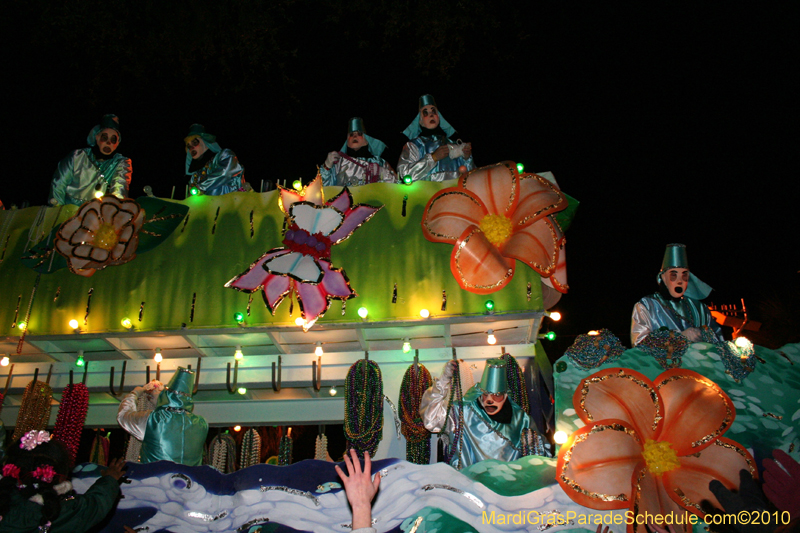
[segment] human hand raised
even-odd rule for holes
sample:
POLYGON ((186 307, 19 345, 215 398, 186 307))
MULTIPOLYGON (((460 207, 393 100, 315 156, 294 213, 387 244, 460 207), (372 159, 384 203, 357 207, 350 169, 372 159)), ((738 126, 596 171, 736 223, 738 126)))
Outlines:
POLYGON ((363 471, 355 449, 350 448, 350 458, 345 453, 344 460, 348 472, 346 476, 339 465, 335 465, 335 470, 342 480, 348 500, 353 510, 353 517, 352 530, 364 527, 371 527, 371 502, 380 487, 381 474, 376 474, 373 480, 371 474, 371 461, 368 451, 364 455, 364 464, 363 471))

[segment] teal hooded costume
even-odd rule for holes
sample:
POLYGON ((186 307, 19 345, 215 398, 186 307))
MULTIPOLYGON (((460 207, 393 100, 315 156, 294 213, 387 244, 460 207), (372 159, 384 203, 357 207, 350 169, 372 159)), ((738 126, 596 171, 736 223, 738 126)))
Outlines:
POLYGON ((337 185, 342 186, 357 186, 381 181, 393 183, 397 181, 397 177, 393 169, 381 156, 386 147, 383 142, 366 134, 362 118, 354 117, 349 120, 347 134, 357 131, 364 135, 367 145, 356 151, 348 148, 347 140, 339 151, 341 157, 329 168, 324 164, 319 168, 320 175, 325 186, 337 185))
POLYGON ((185 161, 185 172, 189 179, 189 187, 197 187, 204 195, 223 195, 231 192, 244 191, 244 168, 233 151, 229 149, 222 149, 216 141, 216 136, 206 133, 203 125, 193 124, 190 128, 187 139, 196 135, 201 138, 207 147, 207 151, 196 160, 192 159, 191 153, 187 150, 185 161))
POLYGON ((121 199, 127 197, 132 173, 131 160, 116 152, 107 157, 95 150, 97 134, 104 129, 110 128, 116 131, 121 140, 120 127, 115 115, 104 115, 99 124, 90 131, 87 137, 89 147, 76 150, 60 161, 54 174, 48 200, 51 205, 64 205, 69 204, 80 205, 95 198, 95 192, 101 191, 121 199))
POLYGON ((190 466, 198 466, 202 464, 204 446, 208 431, 208 425, 204 418, 192 413, 193 407, 192 392, 194 384, 194 372, 180 367, 159 396, 156 408, 152 411, 136 411, 136 404, 139 394, 144 393, 144 388, 138 387, 127 396, 120 405, 117 419, 121 426, 132 435, 142 441, 140 460, 145 463, 167 460, 190 466))
MULTIPOLYGON (((680 298, 672 298, 665 289, 643 298, 635 305, 632 317, 631 340, 633 346, 638 345, 652 332, 664 327, 674 331, 682 332, 690 328, 709 327, 721 342, 723 340, 720 326, 713 318, 707 306, 700 301, 707 297, 713 289, 690 272, 685 295, 680 298)), ((688 260, 685 244, 668 244, 657 279, 659 286, 663 288, 662 274, 673 268, 684 268, 688 270, 688 260)))
POLYGON ((446 413, 451 387, 450 379, 445 376, 439 379, 424 393, 420 407, 420 413, 428 431, 444 433, 451 448, 450 464, 456 468, 460 469, 487 459, 492 459, 509 462, 520 458, 523 454, 521 442, 523 431, 530 427, 530 419, 523 409, 507 397, 503 409, 493 416, 488 415, 480 403, 480 398, 484 393, 499 394, 507 394, 507 389, 505 361, 501 359, 489 359, 486 364, 481 382, 470 388, 464 395, 461 401, 455 403, 446 413), (458 442, 455 438, 459 419, 459 409, 463 415, 463 421, 458 442), (506 420, 500 420, 505 410, 506 420))

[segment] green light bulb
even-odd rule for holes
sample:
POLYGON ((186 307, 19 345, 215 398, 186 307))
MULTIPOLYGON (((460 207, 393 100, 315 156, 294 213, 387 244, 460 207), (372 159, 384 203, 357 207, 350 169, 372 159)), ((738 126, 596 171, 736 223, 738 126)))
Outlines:
POLYGON ((494 308, 494 304, 493 300, 487 300, 485 303, 485 307, 487 311, 492 311, 494 308))
POLYGON ((199 190, 197 187, 193 186, 194 187, 191 187, 189 191, 191 196, 195 196, 199 194, 199 190))
POLYGON ((412 177, 409 175, 407 175, 403 177, 403 180, 404 184, 409 185, 413 182, 412 177))
POLYGON ((524 165, 521 163, 517 163, 517 169, 519 174, 523 173, 524 169, 524 165))
POLYGON ((556 338, 556 334, 554 331, 550 331, 544 336, 550 341, 554 341, 556 338))
POLYGON ((406 341, 405 341, 403 345, 403 352, 405 353, 409 353, 411 350, 411 346, 410 342, 406 341))
POLYGON ((302 186, 302 182, 300 179, 296 179, 293 183, 293 188, 298 191, 302 189, 303 185, 302 186))
POLYGON ((365 319, 368 315, 368 311, 366 307, 362 307, 358 309, 358 315, 363 319, 365 319))
POLYGON ((235 312, 237 313, 234 313, 234 319, 236 322, 241 324, 244 320, 244 316, 243 313, 239 312, 235 312))
POLYGON ((76 365, 80 367, 84 366, 85 365, 85 361, 83 356, 81 354, 76 361, 76 365))

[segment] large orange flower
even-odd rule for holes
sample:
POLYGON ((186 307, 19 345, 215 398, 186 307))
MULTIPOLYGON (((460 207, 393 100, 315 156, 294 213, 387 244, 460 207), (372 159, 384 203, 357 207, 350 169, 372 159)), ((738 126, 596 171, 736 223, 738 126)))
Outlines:
MULTIPOLYGON (((560 451, 557 466, 557 481, 572 499, 583 506, 595 509, 628 509, 636 515, 666 515, 673 513, 677 523, 687 524, 687 511, 702 516, 700 501, 707 500, 718 507, 722 507, 709 489, 709 481, 717 479, 730 489, 738 489, 740 469, 748 469, 753 476, 757 475, 753 458, 741 445, 722 436, 735 419, 735 410, 731 400, 716 384, 698 373, 684 369, 673 369, 663 373, 653 382, 643 375, 630 369, 613 368, 600 371, 582 380, 573 397, 574 409, 586 425, 574 433, 560 451)), ((645 531, 642 524, 628 524, 628 532, 645 531)))
POLYGON ((422 220, 422 230, 429 241, 454 243, 450 264, 452 273, 463 289, 480 294, 487 294, 500 290, 509 283, 514 274, 515 260, 519 260, 531 267, 544 278, 549 278, 555 288, 561 292, 566 292, 566 263, 561 250, 565 240, 560 227, 551 215, 566 208, 568 202, 557 186, 539 175, 527 173, 520 175, 514 163, 506 162, 482 168, 460 177, 457 186, 444 189, 435 194, 426 205, 422 220))

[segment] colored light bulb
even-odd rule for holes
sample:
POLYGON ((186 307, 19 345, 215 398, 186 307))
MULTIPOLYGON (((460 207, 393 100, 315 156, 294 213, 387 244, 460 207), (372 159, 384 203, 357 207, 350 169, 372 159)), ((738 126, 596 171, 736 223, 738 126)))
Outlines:
POLYGON ((403 348, 402 348, 404 353, 409 353, 411 350, 411 345, 409 340, 407 339, 405 339, 403 344, 403 348))
POLYGON ((517 163, 517 169, 519 173, 523 173, 524 169, 524 165, 521 163, 517 163))
POLYGON ((546 339, 550 341, 554 341, 556 338, 556 333, 553 331, 549 331, 545 336, 546 339))
POLYGON ((429 318, 430 314, 429 310, 427 309, 424 309, 420 310, 420 316, 423 318, 429 318))
POLYGON ((403 177, 403 180, 404 184, 409 185, 411 184, 413 180, 411 176, 409 175, 407 175, 403 177))
POLYGON ((244 319, 244 314, 240 312, 236 312, 233 316, 235 321, 240 324, 243 323, 244 319))
POLYGON ((195 196, 199 194, 199 188, 195 186, 194 186, 189 189, 189 192, 191 196, 195 196))
POLYGON ((296 179, 293 183, 293 188, 298 191, 300 191, 303 187, 302 182, 300 179, 296 179))
POLYGON ((365 319, 368 315, 368 311, 366 307, 360 307, 358 310, 358 315, 363 319, 365 319))
POLYGON ((77 359, 76 362, 76 366, 77 366, 81 367, 85 365, 85 360, 83 355, 81 354, 80 354, 77 359))
POLYGON ((247 390, 245 387, 239 387, 237 390, 238 394, 242 395, 246 394, 247 390))
POLYGON ((487 300, 485 303, 485 309, 490 312, 493 311, 495 305, 493 300, 487 300))
POLYGON ((128 329, 131 329, 132 327, 132 321, 128 318, 126 317, 121 320, 121 324, 124 328, 128 329))
POLYGON ((69 321, 69 327, 74 330, 78 329, 79 327, 79 322, 75 319, 73 319, 69 321))

